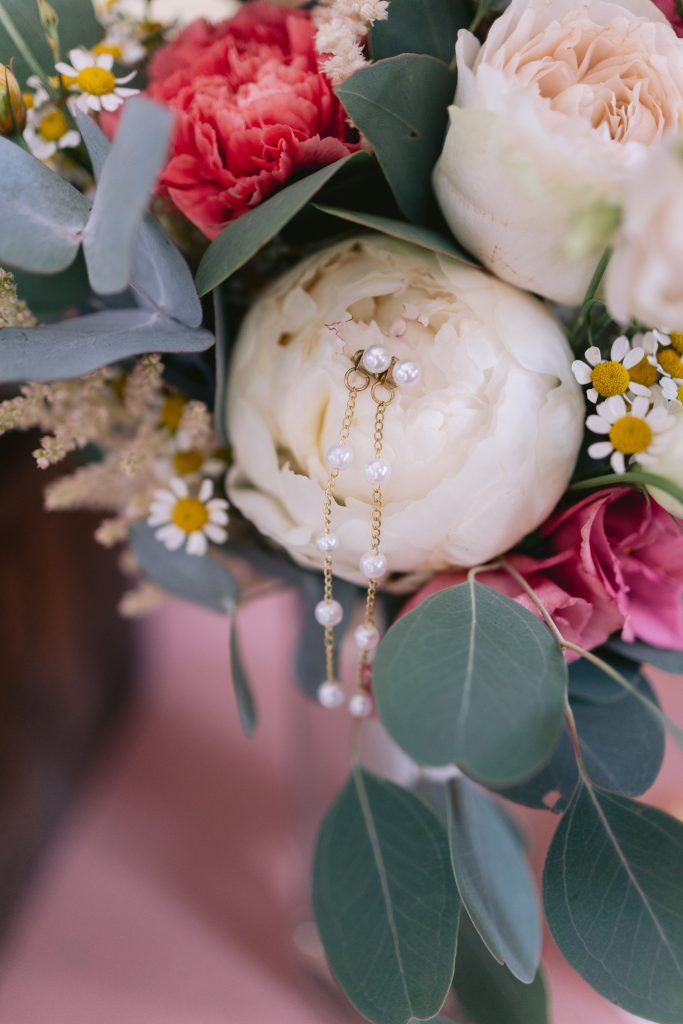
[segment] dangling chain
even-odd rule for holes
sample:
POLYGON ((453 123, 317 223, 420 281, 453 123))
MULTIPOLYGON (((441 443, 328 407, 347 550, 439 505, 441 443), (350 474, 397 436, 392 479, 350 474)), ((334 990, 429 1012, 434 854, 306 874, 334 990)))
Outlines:
POLYGON ((324 555, 324 599, 316 606, 316 619, 325 629, 326 680, 318 690, 319 701, 326 707, 333 708, 345 703, 344 691, 335 676, 335 642, 334 629, 343 619, 343 610, 333 595, 333 553, 340 543, 332 530, 332 509, 335 486, 340 472, 349 467, 352 461, 352 451, 347 444, 353 424, 358 396, 368 389, 376 406, 373 437, 374 457, 365 467, 365 475, 372 488, 372 509, 370 547, 360 560, 360 570, 368 580, 364 620, 355 630, 354 639, 360 651, 355 692, 349 703, 349 710, 356 718, 370 715, 373 707, 370 691, 370 665, 371 653, 379 642, 379 633, 375 621, 378 582, 387 572, 387 560, 381 550, 383 503, 383 485, 389 477, 392 468, 383 460, 385 414, 394 399, 399 384, 413 382, 419 375, 419 368, 413 362, 400 362, 379 345, 356 352, 345 378, 345 384, 349 394, 338 443, 328 450, 327 459, 331 469, 323 499, 323 530, 317 539, 317 547, 324 555))

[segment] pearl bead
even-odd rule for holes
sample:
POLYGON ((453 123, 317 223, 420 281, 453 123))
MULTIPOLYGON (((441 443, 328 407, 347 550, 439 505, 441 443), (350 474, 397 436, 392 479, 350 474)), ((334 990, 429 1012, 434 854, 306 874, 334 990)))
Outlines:
POLYGON ((366 370, 373 374, 380 374, 385 372, 391 364, 391 356, 387 349, 380 345, 372 345, 364 352, 363 359, 363 364, 366 370))
POLYGON ((321 626, 328 627, 332 627, 337 625, 343 620, 343 609, 340 603, 334 600, 329 601, 322 601, 317 604, 314 612, 316 620, 321 626))
POLYGON ((377 580, 384 576, 387 572, 388 564, 386 557, 382 552, 367 552, 361 557, 359 565, 361 571, 366 578, 370 580, 377 580))
POLYGON ((333 680, 326 680, 319 688, 317 692, 317 697, 320 704, 327 709, 335 709, 341 706, 345 701, 344 693, 339 683, 333 680))
POLYGON ((352 716, 356 718, 367 718, 372 714, 373 708, 373 702, 371 697, 364 693, 357 693, 349 700, 349 711, 352 716))
POLYGON ((421 368, 416 362, 407 360, 397 362, 394 368, 393 375, 395 382, 400 385, 404 385, 414 383, 421 377, 421 368))
POLYGON ((354 640, 359 649, 366 652, 373 650, 378 645, 380 637, 379 631, 375 626, 362 624, 357 627, 354 632, 354 640))
POLYGON ((369 483, 374 484, 381 484, 386 482, 390 478, 392 470, 390 464, 386 461, 382 459, 375 459, 366 464, 364 472, 365 476, 369 483))
POLYGON ((327 460, 329 465, 334 469, 343 470, 349 468, 353 460, 353 453, 348 445, 338 444, 331 447, 327 453, 327 460))
POLYGON ((322 553, 326 554, 335 551, 339 545, 339 538, 334 533, 326 534, 322 533, 316 539, 316 548, 322 553))

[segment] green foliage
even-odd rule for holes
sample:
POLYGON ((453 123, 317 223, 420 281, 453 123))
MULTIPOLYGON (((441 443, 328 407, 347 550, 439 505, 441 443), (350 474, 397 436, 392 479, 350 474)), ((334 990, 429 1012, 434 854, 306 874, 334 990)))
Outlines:
POLYGON ((454 762, 474 778, 493 787, 510 784, 534 773, 549 759, 562 728, 567 671, 562 653, 547 627, 519 604, 474 581, 439 592, 394 624, 380 645, 374 665, 374 692, 380 719, 402 749, 420 763, 436 765, 454 762))
POLYGON ((365 212, 348 210, 321 204, 314 204, 321 212, 413 244, 443 256, 447 256, 476 267, 473 260, 457 242, 434 229, 387 217, 365 212))
POLYGON ((424 224, 438 215, 431 184, 432 171, 441 151, 447 126, 448 108, 454 98, 456 81, 455 74, 445 63, 431 56, 404 54, 359 69, 335 91, 355 124, 373 146, 382 169, 402 212, 409 220, 424 224))
POLYGON ((360 164, 369 159, 365 153, 356 153, 314 172, 283 189, 258 206, 227 225, 206 251, 197 272, 196 281, 200 294, 204 295, 219 285, 247 263, 259 250, 276 236, 323 188, 343 168, 360 164))
POLYGON ((539 970, 531 985, 523 984, 504 966, 499 965, 490 955, 468 918, 463 913, 460 928, 454 982, 454 988, 459 1001, 473 1024, 549 1024, 547 997, 542 974, 539 970))
POLYGON ((472 12, 465 0, 391 0, 388 19, 374 24, 371 35, 371 49, 374 61, 407 53, 431 55, 450 65, 454 57, 455 43, 459 29, 468 27, 472 19, 472 12))
POLYGON ((357 1009, 376 1024, 405 1024, 413 1018, 428 1019, 438 1013, 448 993, 453 973, 459 910, 459 902, 452 873, 445 831, 433 813, 416 796, 357 767, 324 821, 318 841, 314 865, 313 900, 317 925, 332 971, 357 1009))
POLYGON ((544 900, 547 919, 556 943, 569 962, 597 991, 629 1012, 663 1024, 679 1024, 683 1017, 683 824, 660 811, 582 782, 552 841, 544 871, 544 900))
MULTIPOLYGON (((0 4, 0 61, 7 63, 14 56, 14 70, 20 80, 24 81, 28 75, 41 69, 48 74, 53 74, 55 58, 47 41, 36 0, 3 0, 0 4), (39 68, 30 66, 22 49, 8 31, 8 24, 12 25, 36 60, 39 68)), ((92 0, 51 0, 59 20, 59 39, 63 53, 74 47, 90 47, 102 37, 103 32, 95 16, 92 0)))
POLYGON ((683 651, 671 650, 656 647, 640 642, 626 642, 613 637, 608 643, 608 648, 612 651, 633 662, 652 666, 673 674, 679 675, 683 673, 683 651))
POLYGON ((505 964, 516 978, 527 984, 531 983, 538 972, 541 952, 541 930, 538 904, 534 881, 520 839, 501 809, 492 798, 462 776, 449 785, 448 818, 451 857, 457 885, 463 905, 490 953, 499 963, 505 964))
POLYGON ((255 732, 258 722, 257 710, 248 676, 243 663, 240 646, 237 619, 237 611, 235 610, 232 616, 230 636, 230 655, 231 675, 240 721, 244 732, 247 737, 251 737, 255 732))

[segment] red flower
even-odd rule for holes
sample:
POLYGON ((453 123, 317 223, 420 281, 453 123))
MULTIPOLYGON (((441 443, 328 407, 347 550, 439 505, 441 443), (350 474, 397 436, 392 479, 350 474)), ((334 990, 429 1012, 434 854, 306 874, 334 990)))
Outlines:
POLYGON ((319 72, 314 44, 315 30, 307 11, 287 9, 259 0, 242 8, 236 16, 214 26, 203 19, 190 24, 174 41, 160 50, 151 63, 148 95, 178 112, 171 156, 161 178, 160 189, 208 238, 216 238, 225 224, 258 205, 297 174, 330 164, 358 148, 344 111, 325 76, 319 72))
POLYGON ((683 36, 683 19, 680 6, 677 0, 654 0, 655 4, 667 18, 670 22, 679 36, 683 36))

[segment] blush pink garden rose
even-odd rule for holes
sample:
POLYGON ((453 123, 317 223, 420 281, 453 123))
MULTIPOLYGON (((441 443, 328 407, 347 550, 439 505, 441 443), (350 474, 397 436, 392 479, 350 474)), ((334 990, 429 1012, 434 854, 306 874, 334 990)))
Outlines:
POLYGON ((550 520, 543 530, 554 552, 573 554, 560 560, 552 571, 552 579, 568 592, 598 606, 611 603, 618 609, 623 638, 628 641, 639 639, 655 646, 680 650, 683 646, 683 525, 654 501, 638 491, 628 488, 611 488, 590 496, 550 520))
POLYGON ((151 63, 148 95, 175 111, 177 118, 171 155, 161 179, 160 190, 208 237, 214 239, 226 224, 262 202, 293 177, 334 162, 358 148, 357 138, 327 78, 318 70, 314 27, 307 11, 287 9, 261 0, 255 0, 229 19, 214 25, 203 19, 192 23, 172 42, 160 50, 151 63))

